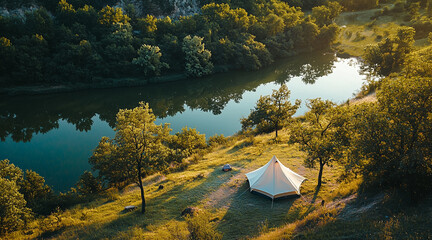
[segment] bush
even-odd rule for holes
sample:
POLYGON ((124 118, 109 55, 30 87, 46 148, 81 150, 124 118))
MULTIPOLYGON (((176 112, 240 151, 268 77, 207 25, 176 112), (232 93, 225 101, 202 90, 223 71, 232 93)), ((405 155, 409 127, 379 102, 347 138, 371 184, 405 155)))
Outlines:
POLYGON ((210 216, 209 214, 205 212, 201 212, 195 216, 187 216, 186 218, 187 228, 189 232, 189 239, 192 240, 217 240, 222 239, 222 234, 216 230, 216 225, 215 223, 210 221, 210 216))
POLYGON ((185 127, 182 130, 174 135, 171 140, 170 147, 173 149, 179 150, 183 157, 188 157, 199 150, 199 149, 203 149, 207 147, 205 136, 204 134, 200 134, 196 129, 185 127))
POLYGON ((77 191, 81 194, 85 195, 98 193, 102 190, 102 186, 100 180, 99 180, 95 177, 94 177, 92 173, 88 171, 85 171, 80 177, 80 178, 76 185, 77 187, 77 191))
POLYGON ((228 139, 223 136, 225 135, 221 134, 222 135, 215 134, 215 135, 210 137, 208 141, 208 145, 211 146, 223 145, 227 143, 228 141, 228 139))

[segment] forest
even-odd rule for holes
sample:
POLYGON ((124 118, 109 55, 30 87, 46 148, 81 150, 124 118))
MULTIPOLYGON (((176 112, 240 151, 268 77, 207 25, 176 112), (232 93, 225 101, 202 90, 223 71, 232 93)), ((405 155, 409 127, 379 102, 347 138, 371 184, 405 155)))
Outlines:
MULTIPOLYGON (((107 77, 116 78, 129 77, 144 78, 169 74, 182 74, 188 77, 198 77, 229 69, 257 70, 269 65, 276 59, 314 50, 327 48, 335 41, 339 28, 331 21, 341 12, 342 6, 334 1, 318 8, 306 16, 299 7, 292 7, 285 2, 276 0, 222 3, 203 3, 199 13, 174 19, 168 16, 138 15, 134 5, 130 4, 124 9, 102 4, 97 1, 70 1, 62 0, 57 3, 50 1, 34 2, 38 7, 21 15, 0 16, 0 81, 2 86, 29 86, 40 85, 51 86, 65 84, 85 83, 95 85, 107 77)), ((11 8, 25 5, 15 5, 7 1, 0 4, 11 8)))

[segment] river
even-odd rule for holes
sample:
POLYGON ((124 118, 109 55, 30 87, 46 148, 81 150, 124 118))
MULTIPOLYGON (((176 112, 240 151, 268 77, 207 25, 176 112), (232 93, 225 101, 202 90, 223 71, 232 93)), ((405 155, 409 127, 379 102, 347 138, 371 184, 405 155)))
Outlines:
POLYGON ((119 109, 136 107, 140 101, 148 102, 156 115, 158 123, 171 123, 172 133, 178 132, 185 126, 195 128, 208 137, 217 134, 231 135, 240 130, 240 118, 247 116, 261 95, 270 95, 273 89, 278 89, 281 84, 286 83, 291 92, 291 100, 302 99, 302 105, 296 115, 301 115, 306 111, 305 100, 318 97, 331 100, 337 103, 342 103, 353 96, 360 88, 365 78, 360 72, 360 64, 355 58, 341 59, 331 54, 312 54, 279 61, 266 69, 253 72, 238 71, 214 75, 209 77, 162 84, 155 84, 139 87, 92 90, 65 93, 29 96, 0 97, 0 159, 8 159, 13 163, 23 169, 32 169, 44 177, 47 183, 57 191, 66 191, 75 184, 83 171, 92 169, 87 161, 102 136, 114 137, 115 116, 119 109))

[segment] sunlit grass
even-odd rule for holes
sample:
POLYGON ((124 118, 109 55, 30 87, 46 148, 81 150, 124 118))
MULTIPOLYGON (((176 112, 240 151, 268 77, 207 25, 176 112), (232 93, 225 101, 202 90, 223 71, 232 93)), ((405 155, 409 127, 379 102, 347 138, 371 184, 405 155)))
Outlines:
MULTIPOLYGON (((60 222, 55 224, 54 231, 41 236, 54 236, 59 239, 131 239, 135 238, 156 239, 168 239, 173 228, 180 233, 185 230, 185 223, 181 213, 186 207, 195 207, 206 210, 210 213, 212 221, 217 222, 217 230, 223 233, 225 239, 236 239, 249 236, 258 236, 259 234, 303 218, 315 210, 322 200, 329 201, 334 195, 340 184, 336 182, 342 168, 338 166, 324 169, 324 179, 325 184, 317 194, 315 187, 317 182, 316 178, 318 174, 317 170, 305 168, 303 164, 304 153, 300 152, 295 145, 288 145, 288 131, 283 131, 277 144, 273 139, 274 133, 253 138, 236 136, 227 144, 219 147, 206 154, 195 164, 190 165, 186 170, 163 175, 152 176, 145 179, 146 186, 145 191, 147 206, 145 215, 140 214, 140 198, 139 190, 134 186, 130 186, 119 192, 111 189, 106 198, 87 204, 79 205, 71 209, 59 213, 60 222), (274 154, 283 162, 283 164, 307 178, 301 187, 302 196, 275 200, 272 208, 272 202, 269 198, 249 192, 245 174, 267 163, 274 154), (132 212, 124 212, 124 207, 129 205, 137 205, 139 209, 132 212), (221 171, 222 166, 227 163, 233 165, 233 171, 227 172, 221 171), (159 189, 159 185, 163 185, 164 189, 159 189)), ((23 232, 15 238, 35 237, 42 234, 41 223, 34 222, 31 231, 23 232)), ((351 194, 350 190, 341 195, 351 194)))
POLYGON ((374 9, 355 12, 347 12, 343 13, 336 19, 336 23, 341 27, 341 31, 338 40, 339 43, 337 47, 339 52, 353 56, 363 56, 365 46, 376 44, 382 40, 396 33, 398 27, 409 24, 409 22, 404 21, 404 14, 385 15, 374 18, 381 9, 374 9))

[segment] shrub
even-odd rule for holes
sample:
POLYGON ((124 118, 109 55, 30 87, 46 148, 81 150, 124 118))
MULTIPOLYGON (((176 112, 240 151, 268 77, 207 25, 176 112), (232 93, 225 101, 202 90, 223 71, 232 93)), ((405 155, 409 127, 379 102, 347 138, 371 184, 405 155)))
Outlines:
POLYGON ((81 194, 85 195, 98 193, 102 190, 102 186, 100 180, 99 180, 95 177, 94 177, 92 173, 88 171, 85 171, 80 177, 80 178, 76 185, 77 187, 77 191, 81 194))
POLYGON ((210 137, 208 141, 208 145, 211 146, 223 145, 227 143, 228 142, 227 138, 225 138, 223 134, 220 135, 216 134, 215 135, 210 137))
POLYGON ((188 157, 195 153, 200 149, 203 149, 207 147, 205 136, 204 134, 200 134, 196 129, 185 127, 181 130, 181 132, 176 133, 171 139, 170 147, 177 150, 183 157, 188 157))
POLYGON ((217 240, 222 239, 222 234, 216 230, 216 225, 215 223, 210 221, 210 216, 209 214, 205 212, 201 212, 195 216, 187 216, 186 218, 187 228, 189 232, 189 239, 192 240, 217 240))

